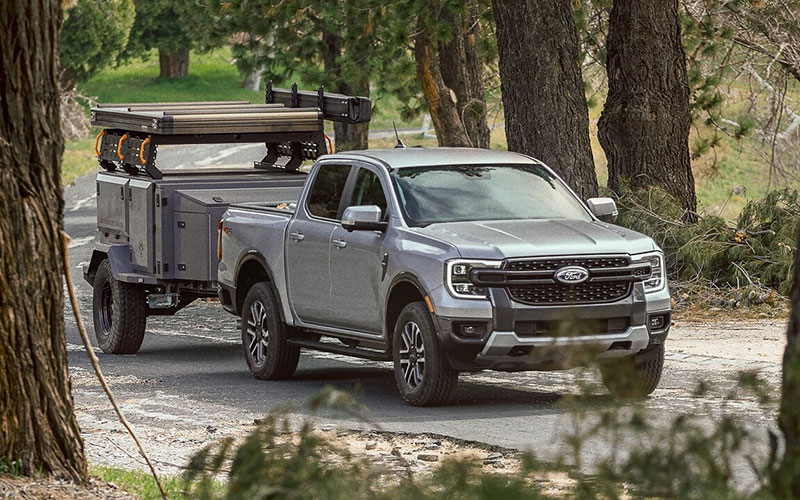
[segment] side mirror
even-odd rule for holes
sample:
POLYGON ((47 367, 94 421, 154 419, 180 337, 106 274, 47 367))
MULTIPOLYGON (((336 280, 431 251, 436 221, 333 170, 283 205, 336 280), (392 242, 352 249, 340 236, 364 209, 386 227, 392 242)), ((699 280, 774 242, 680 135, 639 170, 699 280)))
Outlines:
POLYGON ((381 209, 375 205, 367 205, 363 206, 353 206, 346 208, 343 214, 341 223, 344 229, 348 231, 361 230, 375 230, 382 231, 386 229, 387 223, 382 221, 383 216, 381 209))
POLYGON ((613 223, 615 222, 618 215, 618 210, 614 200, 606 197, 600 198, 589 198, 586 202, 591 212, 599 219, 604 222, 613 223))

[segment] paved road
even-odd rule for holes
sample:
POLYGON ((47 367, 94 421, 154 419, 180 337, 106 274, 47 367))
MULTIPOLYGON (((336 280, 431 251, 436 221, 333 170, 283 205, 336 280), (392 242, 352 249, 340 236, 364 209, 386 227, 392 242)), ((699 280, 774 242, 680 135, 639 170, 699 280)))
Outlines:
MULTIPOLYGON (((596 377, 591 371, 510 374, 487 372, 462 376, 452 406, 436 408, 414 408, 404 404, 395 387, 389 364, 305 351, 294 379, 277 382, 257 381, 248 374, 235 328, 235 319, 212 302, 198 302, 172 318, 150 318, 142 350, 136 355, 120 356, 98 355, 122 402, 124 410, 163 460, 182 464, 187 453, 216 436, 247 427, 254 419, 284 404, 297 404, 294 415, 304 415, 303 402, 327 385, 358 393, 358 398, 368 409, 372 421, 386 430, 439 434, 511 448, 532 450, 543 460, 554 460, 567 450, 562 437, 571 431, 574 419, 564 402, 577 395, 577 405, 593 414, 613 406, 613 401, 601 390, 583 397, 577 383, 596 377)), ((722 411, 732 411, 760 433, 774 421, 775 407, 761 408, 753 398, 725 399, 737 369, 759 370, 776 388, 778 380, 783 321, 765 321, 744 324, 700 325, 679 322, 671 334, 666 370, 660 388, 643 404, 656 424, 665 427, 680 411, 706 417, 710 425, 722 411), (715 381, 715 389, 703 397, 692 397, 691 392, 699 379, 715 381)), ((125 461, 123 449, 130 449, 124 436, 106 436, 119 430, 93 378, 69 309, 65 309, 69 353, 76 403, 91 459, 108 462, 125 461)), ((65 189, 65 227, 71 238, 70 259, 85 323, 91 331, 91 288, 83 281, 79 266, 88 261, 92 249, 96 206, 93 173, 65 189)), ((257 146, 221 149, 217 146, 163 148, 159 153, 159 163, 183 168, 194 163, 245 163, 261 156, 257 146)), ((583 453, 589 463, 609 450, 607 443, 594 442, 583 453)), ((327 414, 320 419, 348 427, 364 426, 347 417, 327 414)))

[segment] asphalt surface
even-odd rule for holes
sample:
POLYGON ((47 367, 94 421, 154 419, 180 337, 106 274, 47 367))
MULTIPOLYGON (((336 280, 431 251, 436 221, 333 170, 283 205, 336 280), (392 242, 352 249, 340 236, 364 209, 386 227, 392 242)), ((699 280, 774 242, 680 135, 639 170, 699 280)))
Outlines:
MULTIPOLYGON (((100 361, 133 425, 142 427, 157 449, 162 436, 176 435, 177 429, 203 434, 203 430, 252 423, 253 419, 285 405, 294 405, 293 415, 300 419, 310 414, 303 403, 328 385, 345 391, 356 391, 358 401, 367 408, 370 424, 329 411, 316 419, 351 428, 376 426, 389 431, 432 433, 510 448, 532 450, 541 460, 554 461, 568 453, 563 437, 571 433, 577 421, 575 409, 584 410, 590 417, 615 406, 615 402, 600 388, 585 394, 580 383, 599 378, 592 370, 543 373, 532 372, 515 374, 488 372, 462 375, 452 405, 434 408, 417 408, 406 405, 397 391, 390 363, 373 362, 324 353, 304 351, 294 379, 275 382, 255 380, 247 371, 234 318, 214 302, 197 302, 173 317, 149 317, 145 340, 139 354, 119 356, 98 353, 100 361)), ((763 356, 747 355, 747 336, 731 354, 715 352, 713 331, 704 352, 693 351, 696 327, 679 321, 668 341, 667 366, 660 386, 650 398, 637 404, 647 411, 654 426, 666 429, 677 415, 686 413, 701 417, 709 427, 725 412, 733 413, 760 437, 774 424, 775 406, 761 407, 753 396, 728 397, 737 370, 759 370, 775 392, 781 372, 773 349, 763 356), (712 390, 699 398, 691 395, 699 379, 712 382, 712 390)), ((83 280, 80 267, 90 259, 95 231, 96 206, 94 172, 65 189, 65 228, 70 237, 70 262, 84 321, 92 334, 92 288, 83 280)), ((67 304, 65 310, 69 357, 76 403, 86 438, 114 420, 89 372, 90 366, 67 304)), ((264 147, 193 146, 161 148, 158 163, 174 168, 186 168, 195 164, 244 163, 260 158, 264 147)), ((774 339, 784 328, 782 321, 767 321, 742 328, 753 331, 753 338, 774 339)), ((610 451, 609 442, 598 439, 588 442, 581 459, 588 467, 610 451)), ((741 473, 743 484, 750 484, 749 466, 743 462, 735 466, 741 473)), ((189 448, 206 442, 207 436, 184 444, 189 448)), ((720 326, 720 343, 728 330, 720 326)), ((106 447, 102 461, 114 452, 106 447)), ((639 446, 641 442, 628 442, 623 447, 639 446)), ((179 460, 184 456, 177 452, 172 459, 179 460)))

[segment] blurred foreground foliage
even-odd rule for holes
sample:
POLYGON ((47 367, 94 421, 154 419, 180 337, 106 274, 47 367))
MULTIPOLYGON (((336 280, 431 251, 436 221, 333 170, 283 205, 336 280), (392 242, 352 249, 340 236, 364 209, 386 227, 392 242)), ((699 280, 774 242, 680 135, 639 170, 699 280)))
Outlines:
POLYGON ((693 285, 728 293, 717 293, 711 305, 730 306, 749 304, 774 303, 778 298, 775 294, 788 296, 792 284, 794 247, 800 219, 800 207, 797 191, 781 190, 770 192, 763 198, 749 202, 739 215, 734 225, 717 216, 702 216, 696 224, 682 222, 685 215, 680 205, 665 192, 655 188, 641 191, 624 190, 618 195, 619 217, 616 223, 652 237, 665 253, 668 275, 673 292, 689 288, 693 285))
MULTIPOLYGON (((715 400, 716 418, 681 413, 671 419, 656 419, 636 401, 620 404, 596 394, 597 387, 589 383, 581 385, 581 394, 564 396, 560 407, 573 432, 564 440, 564 457, 554 464, 538 462, 532 454, 521 454, 519 467, 507 473, 487 472, 476 459, 447 459, 431 472, 414 475, 402 470, 390 469, 358 457, 323 438, 308 421, 298 424, 285 410, 269 414, 241 443, 228 438, 206 447, 192 457, 183 477, 185 497, 206 500, 317 498, 336 499, 531 499, 554 498, 549 474, 571 470, 569 478, 558 485, 557 496, 578 499, 667 498, 773 500, 769 478, 776 462, 775 435, 747 427, 715 400), (591 474, 585 474, 581 459, 592 455, 591 474), (586 455, 587 444, 600 439, 603 446, 586 455)), ((767 383, 754 372, 742 372, 723 392, 725 401, 748 399, 768 413, 773 400, 767 383)), ((695 398, 722 389, 701 383, 695 391, 695 398)), ((326 398, 339 392, 327 387, 326 398)))

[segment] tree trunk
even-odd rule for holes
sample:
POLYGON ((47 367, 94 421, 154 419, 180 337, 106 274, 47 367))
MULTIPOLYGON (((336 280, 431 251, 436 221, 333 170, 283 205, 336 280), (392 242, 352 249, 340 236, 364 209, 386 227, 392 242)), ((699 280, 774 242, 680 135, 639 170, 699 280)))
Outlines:
POLYGON ((242 83, 243 88, 255 91, 260 91, 261 89, 262 74, 263 68, 257 68, 247 73, 244 77, 242 83))
POLYGON ((686 210, 688 220, 695 220, 696 201, 694 180, 691 168, 688 142, 691 120, 685 53, 681 44, 681 32, 677 0, 615 0, 610 15, 610 23, 607 41, 607 67, 609 90, 604 109, 599 122, 599 139, 608 159, 609 187, 614 191, 627 182, 632 188, 661 187, 678 199, 686 210))
MULTIPOLYGON (((797 403, 800 399, 800 251, 795 251, 794 264, 794 278, 791 295, 792 310, 787 333, 787 343, 784 353, 783 364, 782 387, 778 423, 784 437, 785 451, 779 466, 773 474, 772 485, 776 498, 795 499, 800 498, 800 407, 797 403)), ((800 233, 796 249, 800 249, 800 233)))
MULTIPOLYGON (((369 128, 369 123, 350 124, 338 122, 334 122, 334 130, 336 151, 364 150, 369 148, 369 142, 368 138, 369 128)), ((365 97, 369 97, 369 87, 368 83, 360 82, 360 86, 357 81, 357 85, 352 86, 348 85, 337 87, 336 92, 348 95, 356 95, 365 97)))
POLYGON ((583 199, 597 195, 597 182, 589 136, 588 108, 579 63, 579 39, 572 15, 572 2, 561 0, 493 0, 499 55, 499 62, 508 149, 533 156, 551 166, 583 199))
MULTIPOLYGON (((332 91, 348 95, 356 95, 368 97, 370 93, 369 82, 364 80, 357 75, 350 75, 346 78, 342 78, 342 72, 339 60, 341 53, 342 40, 337 36, 325 34, 323 40, 326 48, 323 60, 326 73, 330 81, 335 82, 332 91)), ((362 150, 368 149, 369 145, 368 139, 369 123, 351 124, 334 122, 335 151, 362 150)))
POLYGON ((62 296, 62 261, 61 240, 63 201, 60 179, 60 158, 64 147, 59 124, 58 60, 58 37, 62 19, 61 2, 57 0, 4 0, 0 5, 0 105, 0 191, 0 408, 0 456, 6 460, 20 460, 24 474, 34 474, 41 471, 79 480, 87 478, 87 467, 79 428, 74 416, 67 362, 62 296))
POLYGON ((455 92, 445 84, 437 55, 437 47, 431 40, 426 30, 422 29, 416 37, 414 51, 417 74, 436 133, 439 146, 470 147, 472 144, 467 134, 456 104, 457 98, 455 92))
POLYGON ((178 78, 188 76, 189 60, 189 48, 180 48, 173 50, 163 49, 159 48, 159 55, 160 71, 159 78, 178 78))
POLYGON ((439 62, 444 84, 454 91, 457 99, 456 106, 468 136, 473 147, 489 148, 490 136, 486 111, 483 64, 476 46, 476 40, 479 25, 477 8, 473 0, 469 6, 469 15, 464 18, 447 13, 443 16, 450 25, 454 35, 447 44, 441 44, 439 48, 439 62))

